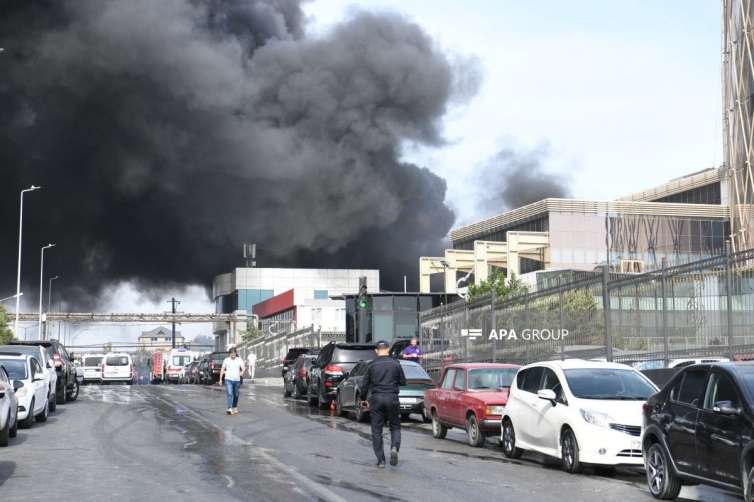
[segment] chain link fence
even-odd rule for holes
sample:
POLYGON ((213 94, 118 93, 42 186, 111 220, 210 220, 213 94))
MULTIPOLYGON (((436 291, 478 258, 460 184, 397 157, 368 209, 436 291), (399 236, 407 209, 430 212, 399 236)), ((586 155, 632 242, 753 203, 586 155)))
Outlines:
POLYGON ((423 361, 426 368, 435 373, 449 362, 505 362, 525 364, 541 360, 572 358, 597 359, 664 367, 674 359, 718 356, 739 359, 754 358, 754 249, 720 256, 638 275, 609 273, 604 267, 602 271, 575 274, 564 270, 561 275, 547 271, 549 287, 515 298, 499 299, 491 295, 468 302, 436 308, 421 314, 420 342, 425 354, 423 361))

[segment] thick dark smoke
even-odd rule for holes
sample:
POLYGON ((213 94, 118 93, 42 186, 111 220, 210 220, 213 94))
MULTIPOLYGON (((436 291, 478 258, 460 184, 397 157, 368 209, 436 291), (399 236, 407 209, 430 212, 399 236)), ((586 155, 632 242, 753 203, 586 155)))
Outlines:
POLYGON ((570 193, 568 185, 568 179, 561 175, 555 175, 544 170, 543 162, 550 154, 545 146, 527 151, 518 151, 505 147, 481 168, 481 177, 483 194, 479 203, 479 209, 487 215, 496 214, 547 198, 569 197, 570 193))
POLYGON ((446 182, 424 168, 399 161, 401 143, 441 144, 439 122, 449 104, 470 86, 418 26, 392 14, 359 13, 322 38, 307 39, 300 0, 4 0, 0 8, 0 116, 0 205, 4 231, 0 244, 0 293, 15 290, 15 253, 19 188, 33 184, 43 185, 43 191, 28 195, 25 231, 25 278, 38 272, 39 245, 50 240, 58 243, 49 260, 49 273, 65 275, 67 291, 81 306, 96 303, 104 285, 123 280, 135 281, 146 289, 192 283, 209 284, 213 276, 240 264, 242 242, 257 242, 260 266, 332 266, 381 268, 384 288, 401 288, 404 273, 415 283, 418 255, 437 253, 455 217, 445 203, 446 182))

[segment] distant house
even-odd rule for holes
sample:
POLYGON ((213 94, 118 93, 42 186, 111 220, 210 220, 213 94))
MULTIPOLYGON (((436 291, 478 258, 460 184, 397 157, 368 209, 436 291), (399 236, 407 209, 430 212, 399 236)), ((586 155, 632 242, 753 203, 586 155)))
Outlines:
MULTIPOLYGON (((149 350, 168 350, 172 348, 172 332, 171 328, 159 327, 152 330, 143 332, 139 337, 138 342, 140 349, 149 350)), ((176 331, 175 344, 177 348, 184 344, 184 338, 179 331, 176 331)))

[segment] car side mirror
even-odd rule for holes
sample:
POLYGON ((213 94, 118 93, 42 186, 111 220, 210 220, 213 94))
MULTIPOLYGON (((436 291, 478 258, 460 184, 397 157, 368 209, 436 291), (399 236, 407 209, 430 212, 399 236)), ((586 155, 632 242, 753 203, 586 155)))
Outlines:
POLYGON ((14 391, 17 391, 24 386, 23 382, 18 380, 14 380, 13 385, 14 391))
POLYGON ((537 392, 537 394, 538 398, 549 401, 555 406, 557 401, 556 400, 556 395, 554 391, 550 389, 542 389, 537 392))
POLYGON ((740 414, 740 409, 734 407, 730 401, 722 401, 715 404, 713 411, 720 413, 724 415, 736 415, 740 414))

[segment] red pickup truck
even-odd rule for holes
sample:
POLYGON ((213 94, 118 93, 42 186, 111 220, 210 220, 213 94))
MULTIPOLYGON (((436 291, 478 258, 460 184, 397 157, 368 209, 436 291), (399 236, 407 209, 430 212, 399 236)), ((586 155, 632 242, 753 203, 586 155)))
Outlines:
POLYGON ((487 436, 500 434, 501 417, 506 403, 510 386, 520 366, 511 364, 481 363, 452 364, 445 368, 437 387, 425 391, 425 408, 432 420, 433 437, 440 439, 445 438, 448 428, 465 428, 469 444, 473 446, 483 446, 487 436))

